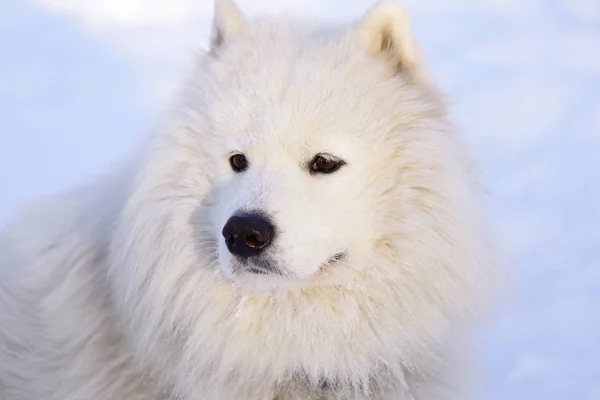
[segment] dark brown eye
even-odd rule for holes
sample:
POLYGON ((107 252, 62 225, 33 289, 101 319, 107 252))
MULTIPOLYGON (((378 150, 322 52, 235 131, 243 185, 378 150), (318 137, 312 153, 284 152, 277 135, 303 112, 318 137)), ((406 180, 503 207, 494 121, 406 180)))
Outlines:
POLYGON ((247 169, 248 163, 247 159, 246 158, 243 154, 236 154, 232 156, 229 159, 231 167, 235 172, 241 172, 247 169))
POLYGON ((312 173, 331 173, 337 171, 344 163, 344 162, 331 156, 319 154, 312 160, 310 169, 312 173))

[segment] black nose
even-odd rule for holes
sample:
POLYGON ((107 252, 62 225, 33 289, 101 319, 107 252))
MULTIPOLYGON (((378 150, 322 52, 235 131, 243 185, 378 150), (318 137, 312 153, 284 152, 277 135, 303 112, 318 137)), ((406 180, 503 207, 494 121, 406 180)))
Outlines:
POLYGON ((259 254, 270 245, 274 234, 274 227, 269 220, 263 216, 256 214, 245 214, 247 215, 234 216, 229 219, 222 230, 222 234, 228 249, 232 254, 245 258, 255 256, 259 254))

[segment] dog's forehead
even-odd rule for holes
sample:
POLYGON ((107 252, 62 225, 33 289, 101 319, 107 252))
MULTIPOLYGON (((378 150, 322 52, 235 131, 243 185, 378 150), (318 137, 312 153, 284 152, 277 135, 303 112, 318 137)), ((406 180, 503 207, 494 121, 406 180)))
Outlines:
POLYGON ((276 128, 253 129, 225 139, 227 149, 244 152, 250 157, 265 160, 289 160, 295 163, 308 161, 318 153, 328 153, 340 158, 352 158, 364 148, 357 139, 347 132, 339 130, 328 130, 299 123, 282 125, 276 128))
POLYGON ((243 126, 231 126, 224 129, 230 131, 275 131, 288 130, 292 124, 297 127, 299 136, 310 132, 322 132, 344 130, 349 126, 356 126, 368 123, 368 116, 372 114, 374 103, 379 103, 379 99, 368 98, 363 95, 370 90, 376 90, 381 80, 369 78, 367 68, 354 62, 354 66, 348 65, 337 59, 334 54, 327 54, 326 46, 313 48, 308 47, 305 52, 285 57, 276 55, 266 56, 259 62, 247 63, 218 84, 216 100, 213 104, 219 112, 215 116, 217 126, 221 123, 225 125, 243 123, 243 126))
POLYGON ((382 106, 389 97, 391 74, 385 64, 374 60, 364 53, 351 35, 338 31, 324 32, 309 29, 264 25, 235 41, 215 59, 213 96, 210 103, 212 124, 217 134, 226 141, 227 148, 239 151, 259 147, 267 153, 283 147, 298 155, 322 151, 351 153, 351 149, 365 145, 364 140, 376 125, 382 124, 381 113, 386 114, 382 106))

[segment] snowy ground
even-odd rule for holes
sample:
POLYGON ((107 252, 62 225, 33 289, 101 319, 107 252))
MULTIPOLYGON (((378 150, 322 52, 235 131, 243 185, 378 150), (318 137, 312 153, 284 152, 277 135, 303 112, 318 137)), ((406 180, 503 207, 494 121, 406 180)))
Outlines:
MULTIPOLYGON (((600 160, 600 0, 405 0, 416 34, 439 81, 455 100, 456 121, 463 129, 483 166, 484 182, 490 193, 487 202, 520 289, 505 315, 479 335, 491 380, 481 398, 493 400, 600 400, 600 160)), ((141 136, 154 123, 189 62, 190 50, 205 43, 212 8, 211 0, 31 0, 0 0, 0 220, 4 219, 21 199, 62 188, 104 169, 107 164, 127 153, 141 136)), ((339 21, 360 14, 370 0, 238 0, 249 12, 286 9, 328 21, 339 21)))

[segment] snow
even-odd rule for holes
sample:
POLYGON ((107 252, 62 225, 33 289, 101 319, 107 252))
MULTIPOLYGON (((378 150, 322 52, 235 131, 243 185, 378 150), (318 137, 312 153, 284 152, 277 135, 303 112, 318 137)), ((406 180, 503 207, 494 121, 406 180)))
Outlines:
MULTIPOLYGON (((477 334, 489 377, 479 398, 493 400, 600 400, 600 146, 600 2, 596 0, 455 0, 405 0, 416 34, 437 79, 454 100, 455 121, 463 129, 481 165, 487 207, 517 283, 517 290, 499 318, 477 334)), ((105 169, 112 162, 132 150, 138 138, 155 124, 189 65, 195 46, 205 46, 212 10, 211 0, 106 0, 42 0, 32 1, 4 0, 0 4, 0 127, 0 221, 6 218, 23 199, 63 188, 105 169)), ((335 22, 358 16, 371 2, 367 0, 238 0, 249 13, 287 9, 292 12, 335 22)))

